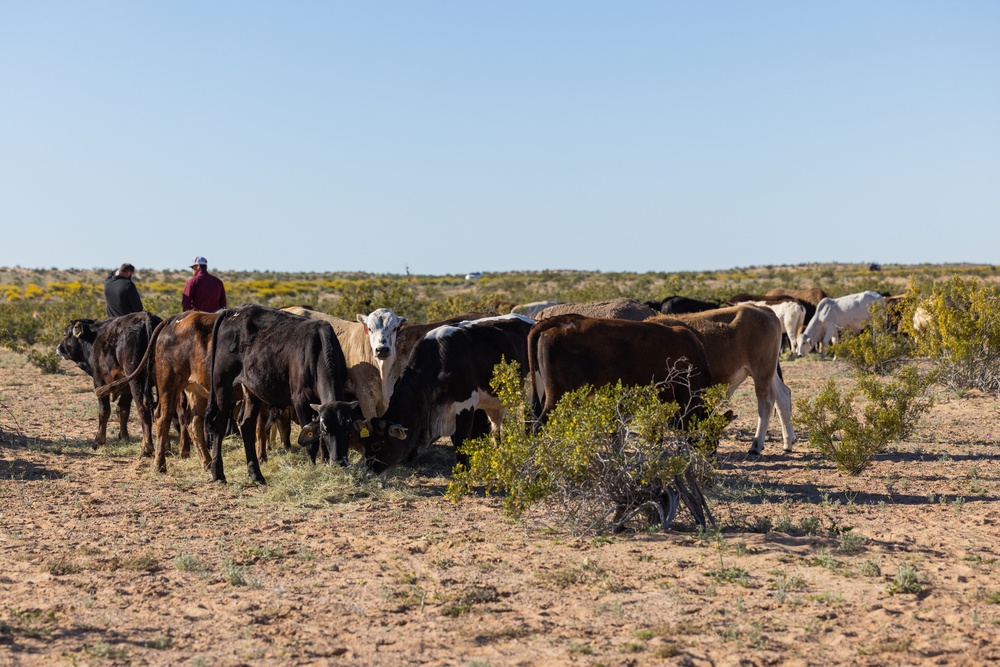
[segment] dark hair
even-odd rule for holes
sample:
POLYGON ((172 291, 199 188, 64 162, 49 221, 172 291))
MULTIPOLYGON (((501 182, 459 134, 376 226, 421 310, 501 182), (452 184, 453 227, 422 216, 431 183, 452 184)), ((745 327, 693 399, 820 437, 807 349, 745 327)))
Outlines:
POLYGON ((121 265, 118 271, 120 274, 130 272, 135 273, 135 267, 130 263, 125 262, 121 265))

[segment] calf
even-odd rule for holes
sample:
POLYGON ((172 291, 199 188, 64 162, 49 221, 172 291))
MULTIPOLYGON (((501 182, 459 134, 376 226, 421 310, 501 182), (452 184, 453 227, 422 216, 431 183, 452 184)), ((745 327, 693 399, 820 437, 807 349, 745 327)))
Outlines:
POLYGON ((211 346, 211 386, 206 414, 206 434, 212 446, 212 479, 225 483, 222 455, 222 442, 234 399, 234 390, 241 384, 246 403, 239 419, 239 427, 244 444, 248 473, 253 482, 265 484, 255 446, 256 422, 262 406, 294 409, 298 424, 311 429, 306 434, 318 433, 318 437, 309 444, 321 443, 333 459, 346 466, 348 444, 354 423, 353 406, 343 401, 346 375, 344 356, 333 330, 327 322, 305 318, 282 311, 255 305, 246 305, 221 312, 214 325, 211 346))
MULTIPOLYGON (((441 437, 456 434, 456 421, 464 410, 480 410, 484 411, 495 430, 502 421, 504 408, 490 388, 494 367, 503 360, 519 362, 522 374, 527 372, 527 334, 534 322, 531 318, 512 314, 467 321, 439 327, 427 333, 416 345, 398 382, 385 415, 371 421, 373 435, 366 441, 366 463, 378 474, 397 463, 411 452, 441 437)), ((471 413, 462 420, 469 429, 474 425, 474 418, 471 413)))
POLYGON ((544 319, 532 327, 528 335, 528 358, 537 426, 543 424, 562 396, 585 385, 599 387, 620 381, 628 386, 640 386, 655 382, 660 384, 660 400, 678 402, 683 417, 701 412, 701 403, 696 394, 712 384, 710 369, 702 344, 694 333, 685 326, 669 326, 655 320, 640 322, 606 318, 588 318, 574 313, 544 319))
POLYGON ((755 305, 768 308, 773 311, 781 323, 784 331, 782 338, 782 351, 784 350, 786 340, 790 350, 793 350, 799 334, 804 328, 806 310, 802 303, 792 299, 770 303, 765 301, 747 302, 755 305))
POLYGON ((790 390, 782 380, 779 360, 782 338, 782 325, 772 310, 747 304, 699 313, 675 316, 660 316, 657 320, 683 324, 692 329, 702 342, 708 362, 713 383, 727 383, 730 397, 748 376, 753 380, 757 402, 758 424, 749 454, 762 454, 771 415, 776 407, 780 418, 785 452, 790 452, 795 441, 794 429, 791 420, 792 403, 790 390))
POLYGON ((833 299, 826 298, 819 302, 815 316, 798 338, 797 353, 801 357, 819 345, 821 353, 821 358, 825 358, 828 345, 836 340, 838 332, 843 329, 859 332, 871 317, 870 308, 872 304, 884 302, 884 297, 877 292, 867 291, 833 299))
MULTIPOLYGON (((70 322, 56 351, 62 358, 72 361, 92 378, 95 389, 129 375, 139 367, 155 328, 161 321, 159 317, 146 312, 140 312, 98 321, 90 319, 75 319, 70 322)), ((115 394, 119 423, 119 437, 126 441, 129 437, 127 425, 133 400, 135 401, 142 430, 142 452, 144 456, 152 455, 152 414, 153 398, 147 374, 139 372, 120 385, 115 394)), ((111 395, 99 396, 98 430, 92 446, 95 450, 106 443, 111 395)))

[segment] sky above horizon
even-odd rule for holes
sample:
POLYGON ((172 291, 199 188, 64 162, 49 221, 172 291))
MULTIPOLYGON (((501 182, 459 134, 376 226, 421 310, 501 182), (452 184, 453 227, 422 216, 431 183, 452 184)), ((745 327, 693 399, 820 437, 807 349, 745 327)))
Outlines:
POLYGON ((0 266, 112 269, 124 261, 149 269, 185 268, 197 254, 222 270, 345 271, 442 275, 515 270, 679 271, 834 261, 898 263, 1000 263, 1000 2, 592 2, 584 1, 442 2, 52 2, 6 3, 0 23, 0 218, 4 230, 0 266))

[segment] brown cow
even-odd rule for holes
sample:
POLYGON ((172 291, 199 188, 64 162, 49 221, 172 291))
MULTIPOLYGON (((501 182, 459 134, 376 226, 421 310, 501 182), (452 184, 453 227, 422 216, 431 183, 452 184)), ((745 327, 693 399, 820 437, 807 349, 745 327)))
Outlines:
POLYGON ((753 379, 758 409, 758 423, 750 454, 762 453, 771 415, 776 405, 780 417, 785 451, 790 452, 795 441, 794 431, 791 420, 791 392, 782 380, 779 359, 782 341, 782 324, 771 310, 762 307, 745 304, 701 313, 657 317, 658 321, 683 324, 691 328, 698 336, 703 344, 714 383, 727 383, 730 397, 749 375, 753 379))
POLYGON ((709 365, 702 345, 697 336, 687 326, 671 326, 655 320, 640 322, 619 319, 586 317, 576 314, 563 314, 537 322, 528 333, 528 359, 537 424, 543 424, 562 396, 585 385, 599 387, 620 381, 628 386, 642 386, 654 382, 661 383, 660 398, 664 401, 676 401, 685 415, 700 409, 697 392, 713 384, 709 365))
POLYGON ((626 298, 617 298, 612 300, 602 301, 560 304, 543 309, 534 316, 535 320, 540 321, 552 316, 567 314, 576 314, 596 318, 611 318, 635 321, 642 321, 658 314, 644 303, 626 298))
MULTIPOLYGON (((186 429, 194 441, 202 464, 206 469, 212 461, 205 438, 204 418, 211 381, 210 354, 213 327, 219 314, 190 311, 165 319, 155 330, 141 365, 152 370, 158 397, 155 414, 156 440, 154 468, 161 472, 166 472, 166 454, 169 449, 169 428, 173 416, 181 406, 183 394, 188 409, 181 413, 187 415, 186 423, 182 423, 181 457, 188 455, 188 446, 183 434, 186 429)), ((96 389, 99 396, 111 393, 117 382, 96 389)))
POLYGON ((816 287, 808 289, 788 289, 779 287, 769 291, 764 295, 769 297, 780 296, 791 296, 811 304, 815 308, 823 298, 829 297, 829 294, 820 288, 816 287))

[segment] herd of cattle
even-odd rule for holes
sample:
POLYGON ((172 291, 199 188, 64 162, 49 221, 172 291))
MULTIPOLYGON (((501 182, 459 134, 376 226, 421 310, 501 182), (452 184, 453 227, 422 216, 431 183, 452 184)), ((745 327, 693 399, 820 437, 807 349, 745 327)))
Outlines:
POLYGON ((645 304, 628 299, 572 304, 539 303, 522 305, 509 314, 469 313, 440 323, 414 324, 382 307, 351 322, 298 306, 281 310, 249 304, 215 313, 187 312, 163 319, 145 312, 97 321, 85 319, 71 321, 56 352, 92 376, 100 407, 94 449, 105 443, 112 398, 116 398, 121 437, 128 439, 127 420, 134 401, 142 428, 143 455, 154 457, 154 469, 165 472, 171 426, 178 421, 180 456, 189 456, 192 442, 214 481, 225 481, 221 444, 233 421, 242 435, 250 479, 264 484, 260 468, 272 429, 276 427, 285 447, 290 447, 290 420, 302 426, 298 441, 311 456, 346 464, 351 447, 363 452, 365 465, 379 474, 439 438, 451 436, 461 462, 461 442, 499 427, 505 410, 489 386, 496 364, 515 360, 530 383, 538 429, 563 394, 585 385, 660 383, 662 400, 676 400, 688 414, 699 414, 701 389, 717 384, 727 385, 730 396, 748 376, 753 379, 759 419, 750 452, 762 453, 771 415, 777 408, 786 453, 795 441, 790 390, 783 381, 779 361, 785 339, 799 356, 819 347, 822 353, 842 329, 858 331, 870 317, 870 305, 884 297, 872 291, 831 299, 822 290, 775 290, 763 295, 738 294, 723 305, 678 296, 645 304))

